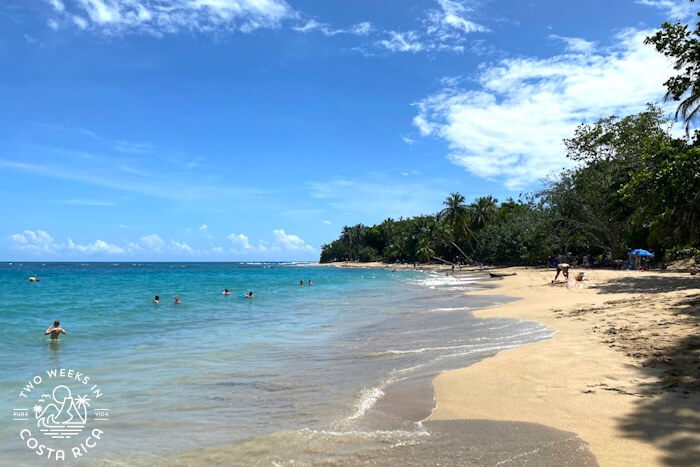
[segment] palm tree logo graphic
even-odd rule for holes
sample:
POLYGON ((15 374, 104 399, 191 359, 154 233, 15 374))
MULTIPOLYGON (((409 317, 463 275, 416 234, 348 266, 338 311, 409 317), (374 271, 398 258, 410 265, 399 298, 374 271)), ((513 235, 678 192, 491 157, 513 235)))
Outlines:
POLYGON ((81 396, 79 395, 74 397, 70 389, 64 385, 60 385, 55 387, 51 395, 47 394, 43 394, 37 402, 50 402, 44 406, 38 403, 33 406, 33 412, 37 421, 37 425, 42 433, 52 438, 66 439, 79 434, 83 429, 87 421, 87 408, 90 404, 90 400, 86 394, 81 396))

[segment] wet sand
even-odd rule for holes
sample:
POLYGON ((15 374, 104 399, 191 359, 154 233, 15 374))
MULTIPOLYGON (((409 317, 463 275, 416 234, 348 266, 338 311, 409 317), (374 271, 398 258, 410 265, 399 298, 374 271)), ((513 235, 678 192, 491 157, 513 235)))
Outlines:
POLYGON ((698 315, 700 300, 700 278, 680 273, 587 270, 588 281, 552 286, 553 270, 512 268, 518 275, 504 278, 498 293, 523 298, 519 301, 474 313, 481 317, 499 316, 538 321, 557 331, 554 339, 508 350, 466 368, 442 373, 433 382, 438 405, 430 420, 484 419, 501 421, 534 423, 576 434, 590 445, 590 450, 601 465, 698 465, 700 461, 700 399, 698 389, 700 346, 698 315))

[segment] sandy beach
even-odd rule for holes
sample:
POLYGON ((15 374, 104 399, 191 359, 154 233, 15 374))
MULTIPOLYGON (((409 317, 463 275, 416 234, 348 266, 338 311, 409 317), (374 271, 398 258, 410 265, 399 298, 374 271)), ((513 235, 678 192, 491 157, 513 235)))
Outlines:
POLYGON ((515 302, 474 313, 481 317, 508 317, 542 322, 557 332, 554 339, 509 350, 467 368, 442 373, 433 381, 438 405, 431 420, 478 419, 535 423, 575 433, 587 443, 600 465, 697 465, 700 461, 700 399, 698 389, 699 358, 698 305, 700 301, 700 279, 686 273, 586 270, 588 281, 552 286, 553 270, 511 268, 517 275, 504 278, 497 293, 522 298, 515 302))

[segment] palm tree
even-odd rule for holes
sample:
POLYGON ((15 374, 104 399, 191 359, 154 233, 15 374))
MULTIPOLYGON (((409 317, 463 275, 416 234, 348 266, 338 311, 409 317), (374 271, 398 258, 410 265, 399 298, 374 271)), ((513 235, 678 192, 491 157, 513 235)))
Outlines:
MULTIPOLYGON (((465 203, 465 197, 458 193, 451 193, 443 202, 445 208, 438 213, 438 219, 448 224, 451 228, 455 238, 455 244, 462 233, 464 240, 468 243, 473 237, 473 233, 469 227, 470 221, 470 212, 469 208, 465 203)), ((458 248, 461 252, 462 250, 458 248)))
POLYGON ((497 212, 497 204, 498 200, 489 195, 489 196, 478 198, 475 202, 471 204, 471 208, 472 216, 471 220, 472 230, 476 231, 482 229, 493 220, 497 212))
POLYGON ((470 219, 469 210, 465 202, 465 197, 458 193, 452 193, 444 200, 443 204, 445 207, 438 215, 439 219, 446 222, 457 230, 466 228, 470 219))
POLYGON ((661 25, 661 29, 653 35, 646 38, 645 43, 654 45, 659 52, 675 60, 674 67, 680 74, 670 77, 664 84, 667 90, 665 97, 666 101, 672 99, 679 102, 675 117, 681 116, 685 123, 686 136, 688 136, 691 122, 700 114, 700 20, 693 30, 679 21, 673 24, 666 22, 661 25))
POLYGON ((346 253, 350 255, 353 242, 353 237, 351 228, 345 225, 342 230, 340 239, 342 244, 345 246, 346 253))

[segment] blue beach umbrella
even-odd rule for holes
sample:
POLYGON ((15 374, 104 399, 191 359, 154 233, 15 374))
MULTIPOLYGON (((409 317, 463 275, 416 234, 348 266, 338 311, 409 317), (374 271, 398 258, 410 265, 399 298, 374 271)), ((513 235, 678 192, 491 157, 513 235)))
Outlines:
POLYGON ((646 250, 642 249, 635 249, 630 252, 633 255, 638 255, 642 257, 652 257, 655 255, 654 254, 646 250))

